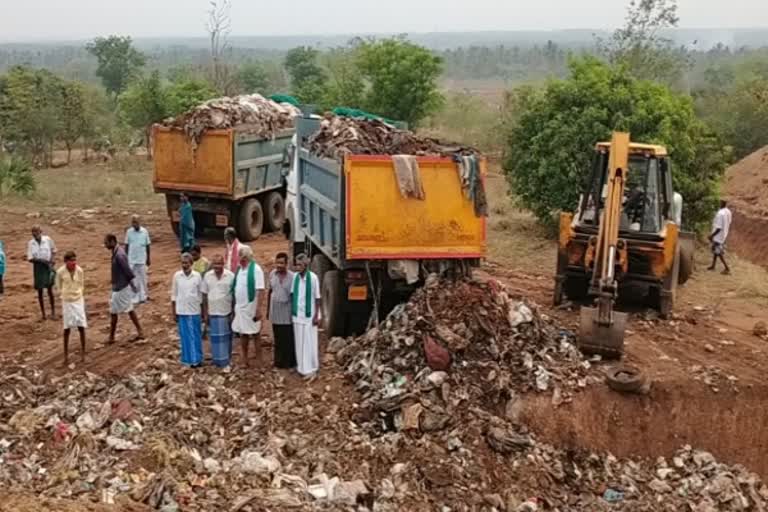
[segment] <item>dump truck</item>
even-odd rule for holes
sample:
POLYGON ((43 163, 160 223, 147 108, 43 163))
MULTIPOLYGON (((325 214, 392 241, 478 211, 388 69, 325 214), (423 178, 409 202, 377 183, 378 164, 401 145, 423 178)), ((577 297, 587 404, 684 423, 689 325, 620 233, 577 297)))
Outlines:
POLYGON ((283 130, 270 137, 248 134, 247 127, 204 131, 198 143, 191 139, 181 130, 156 124, 153 128, 154 152, 154 174, 153 181, 155 192, 165 194, 168 212, 174 231, 178 230, 179 195, 183 192, 191 198, 197 230, 212 227, 222 228, 234 226, 241 241, 253 241, 265 231, 281 231, 285 218, 285 196, 288 159, 287 151, 295 130, 283 130))
POLYGON ((617 359, 623 354, 626 313, 615 310, 615 303, 624 299, 635 302, 642 297, 665 318, 670 315, 674 307, 678 287, 688 280, 693 270, 694 234, 682 230, 683 197, 673 189, 672 166, 667 150, 663 146, 631 142, 629 133, 615 132, 610 142, 600 142, 595 146, 593 166, 575 213, 561 213, 560 232, 554 295, 554 304, 559 306, 565 297, 573 300, 594 299, 595 307, 582 307, 579 340, 581 351, 617 359))
MULTIPOLYGON (((472 201, 465 196, 456 162, 452 158, 417 157, 425 195, 423 199, 403 198, 396 180, 392 157, 388 155, 348 155, 340 159, 319 158, 302 145, 321 124, 318 118, 300 118, 297 123, 297 141, 289 184, 287 233, 295 253, 302 251, 311 257, 310 269, 318 275, 321 283, 323 328, 331 336, 359 334, 369 325, 369 320, 382 317, 398 303, 406 299, 431 273, 467 275, 486 255, 486 218, 476 215, 472 201)), ((481 177, 485 175, 486 161, 479 159, 481 177)))

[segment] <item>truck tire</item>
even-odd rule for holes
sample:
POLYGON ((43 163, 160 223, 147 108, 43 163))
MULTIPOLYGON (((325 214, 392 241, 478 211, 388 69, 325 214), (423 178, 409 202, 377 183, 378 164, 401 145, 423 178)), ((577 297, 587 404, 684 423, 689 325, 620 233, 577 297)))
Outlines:
POLYGON ((265 218, 268 231, 273 232, 279 232, 282 228, 286 218, 285 203, 283 196, 278 192, 273 191, 267 194, 263 202, 263 210, 265 214, 265 218))
POLYGON ((326 273, 333 270, 333 264, 325 255, 321 254, 315 254, 312 258, 310 265, 310 271, 316 274, 320 283, 324 283, 324 278, 326 273))
POLYGON ((343 286, 341 274, 338 270, 332 270, 325 272, 321 288, 322 300, 322 322, 324 330, 327 335, 332 337, 345 335, 346 321, 346 316, 343 310, 344 303, 343 286))
POLYGON ((240 208, 238 222, 238 234, 241 241, 248 242, 255 240, 262 234, 264 223, 264 216, 261 203, 256 198, 251 198, 244 201, 240 208))

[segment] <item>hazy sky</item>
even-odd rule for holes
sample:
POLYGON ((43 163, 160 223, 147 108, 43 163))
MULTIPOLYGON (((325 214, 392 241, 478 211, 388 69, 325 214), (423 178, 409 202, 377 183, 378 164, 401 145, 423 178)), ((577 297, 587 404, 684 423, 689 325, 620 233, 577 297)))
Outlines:
MULTIPOLYGON (((359 33, 373 32, 386 33, 449 31, 518 30, 576 28, 613 28, 622 22, 628 1, 618 0, 286 0, 232 0, 233 35, 281 35, 359 33)), ((114 33, 142 36, 202 36, 208 0, 0 0, 0 40, 79 39, 114 33)), ((679 0, 681 27, 731 28, 768 26, 768 0, 679 0)))

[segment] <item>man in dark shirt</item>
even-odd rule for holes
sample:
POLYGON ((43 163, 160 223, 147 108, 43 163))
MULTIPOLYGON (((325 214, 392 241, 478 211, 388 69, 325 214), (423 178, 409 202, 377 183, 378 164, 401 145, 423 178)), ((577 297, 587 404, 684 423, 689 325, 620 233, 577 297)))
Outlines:
POLYGON ((144 335, 134 308, 134 296, 139 290, 133 281, 135 276, 131 268, 125 251, 120 247, 114 234, 107 234, 104 243, 106 248, 112 252, 111 271, 112 292, 110 304, 111 315, 110 328, 110 336, 107 344, 113 344, 115 340, 115 335, 119 314, 128 314, 137 331, 137 336, 130 341, 144 340, 144 335))

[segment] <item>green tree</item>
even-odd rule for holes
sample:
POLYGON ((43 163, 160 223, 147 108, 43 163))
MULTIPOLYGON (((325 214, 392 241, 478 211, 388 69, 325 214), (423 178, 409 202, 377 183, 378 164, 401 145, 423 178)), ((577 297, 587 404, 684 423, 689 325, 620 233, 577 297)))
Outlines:
POLYGON ((159 73, 156 71, 135 81, 119 96, 119 107, 121 115, 125 122, 134 129, 141 129, 144 133, 148 159, 152 159, 151 140, 151 128, 153 124, 162 120, 168 116, 166 92, 163 87, 159 73))
POLYGON ((24 195, 25 196, 30 194, 35 191, 36 185, 32 169, 28 162, 20 158, 12 157, 10 158, 0 158, 0 197, 5 197, 12 194, 24 195))
POLYGON ((357 65, 357 48, 353 46, 333 49, 322 57, 330 76, 326 89, 323 101, 324 105, 331 108, 341 106, 356 108, 362 108, 365 100, 366 83, 362 74, 357 65))
POLYGON ((48 71, 19 66, 12 69, 0 81, 0 137, 13 143, 21 153, 29 156, 33 164, 39 166, 47 166, 51 162, 54 142, 61 131, 61 115, 62 90, 65 82, 48 71))
POLYGON ((269 78, 263 65, 255 61, 242 65, 237 72, 237 80, 242 90, 247 94, 260 93, 265 94, 269 87, 269 78))
POLYGON ((718 186, 725 168, 726 153, 720 141, 707 126, 695 116, 691 97, 673 93, 669 88, 661 84, 636 78, 623 67, 611 67, 593 58, 584 58, 571 61, 569 79, 549 81, 543 89, 521 88, 509 94, 507 107, 511 113, 506 126, 507 140, 504 165, 514 195, 543 221, 551 221, 558 210, 573 210, 576 206, 582 184, 590 169, 592 149, 597 141, 609 139, 613 130, 626 130, 637 142, 658 143, 667 146, 674 164, 674 185, 685 199, 684 220, 691 227, 707 221, 717 200, 718 186))
POLYGON ((88 114, 86 107, 85 89, 82 84, 71 82, 62 84, 60 95, 60 104, 61 116, 59 120, 59 132, 57 138, 64 143, 67 150, 67 164, 71 163, 71 153, 74 146, 84 135, 92 130, 91 124, 94 120, 88 114))
POLYGON ((399 38, 367 41, 360 44, 359 49, 358 66, 369 85, 365 99, 365 106, 368 110, 389 118, 405 121, 414 127, 427 116, 437 110, 443 102, 443 98, 438 89, 438 79, 442 72, 442 59, 425 48, 399 38))
POLYGON ((671 40, 662 35, 664 30, 677 27, 679 20, 677 13, 677 0, 631 0, 629 6, 624 26, 614 31, 609 39, 598 39, 598 47, 612 64, 625 66, 638 78, 663 81, 669 84, 677 83, 682 77, 683 71, 688 62, 686 51, 674 48, 671 40))
POLYGON ((289 51, 286 55, 284 65, 289 75, 293 94, 303 103, 316 104, 321 103, 326 92, 328 76, 325 70, 318 63, 319 51, 310 47, 298 47, 289 51))
POLYGON ((106 90, 115 98, 124 91, 131 80, 135 77, 146 62, 145 56, 133 47, 131 37, 113 35, 105 38, 99 37, 86 45, 87 51, 97 58, 98 64, 96 74, 101 80, 106 90))
POLYGON ((197 105, 216 96, 216 92, 205 81, 189 79, 181 82, 172 84, 163 91, 166 103, 166 107, 165 111, 166 115, 173 116, 183 113, 197 105))

